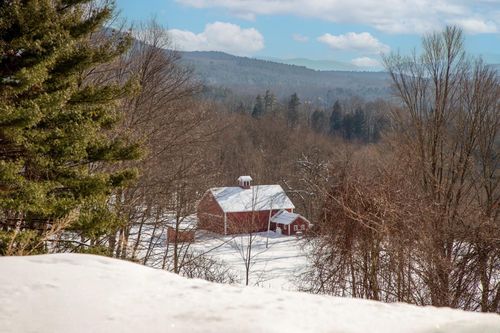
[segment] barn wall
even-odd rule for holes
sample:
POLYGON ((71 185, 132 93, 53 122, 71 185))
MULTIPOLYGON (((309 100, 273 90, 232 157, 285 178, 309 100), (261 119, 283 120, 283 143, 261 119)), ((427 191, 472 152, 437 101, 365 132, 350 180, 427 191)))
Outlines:
MULTIPOLYGON (((229 213, 227 214, 228 226, 228 234, 233 234, 251 232, 258 232, 267 231, 269 218, 269 210, 265 211, 253 212, 241 212, 229 213)), ((271 216, 277 212, 279 211, 272 211, 271 216)))
MULTIPOLYGON (((283 235, 288 235, 288 227, 292 228, 290 229, 290 235, 294 235, 299 231, 303 232, 303 233, 307 232, 307 231, 309 227, 309 223, 301 217, 298 217, 295 221, 288 226, 281 226, 283 235), (306 229, 302 230, 300 227, 304 225, 306 229), (297 226, 298 230, 296 232, 294 226, 297 226)), ((275 223, 271 223, 271 230, 276 231, 277 224, 275 223)))
POLYGON ((200 229, 207 230, 221 234, 224 234, 224 214, 221 208, 209 190, 202 198, 198 206, 197 216, 198 218, 198 228, 200 229))
POLYGON ((308 222, 301 217, 299 217, 290 225, 291 229, 291 235, 295 235, 298 230, 304 233, 307 232, 309 226, 308 222), (297 231, 294 230, 295 229, 294 226, 295 226, 299 227, 297 231), (301 226, 305 226, 305 229, 303 230, 302 231, 301 226))
POLYGON ((193 230, 179 230, 176 234, 176 232, 175 228, 168 226, 167 228, 168 242, 173 243, 178 242, 176 243, 188 242, 192 243, 195 239, 195 231, 193 230))

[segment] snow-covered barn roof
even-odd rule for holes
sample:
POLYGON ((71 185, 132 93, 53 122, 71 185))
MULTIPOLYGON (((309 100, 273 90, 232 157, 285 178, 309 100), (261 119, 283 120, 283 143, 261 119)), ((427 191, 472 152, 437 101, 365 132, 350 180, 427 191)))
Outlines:
MULTIPOLYGON (((285 210, 282 210, 276 214, 271 218, 271 222, 272 222, 284 225, 289 225, 293 223, 297 218, 301 217, 301 215, 294 213, 289 212, 285 210)), ((303 217, 302 217, 306 222, 310 223, 308 220, 303 217)))
POLYGON ((268 210, 294 209, 295 207, 280 185, 257 185, 247 189, 239 187, 222 187, 209 189, 224 212, 246 212, 268 210))
POLYGON ((298 214, 289 212, 285 210, 282 210, 276 214, 271 218, 271 222, 277 223, 279 224, 288 225, 294 222, 300 215, 298 214))

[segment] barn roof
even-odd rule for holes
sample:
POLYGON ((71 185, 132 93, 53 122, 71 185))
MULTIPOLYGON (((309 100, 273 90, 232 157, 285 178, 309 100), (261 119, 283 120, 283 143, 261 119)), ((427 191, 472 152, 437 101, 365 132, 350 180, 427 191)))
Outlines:
POLYGON ((239 187, 222 187, 209 189, 224 212, 246 212, 268 210, 294 209, 295 207, 280 185, 257 185, 247 189, 239 187))
MULTIPOLYGON (((271 222, 272 222, 285 225, 289 225, 293 223, 297 218, 301 217, 301 215, 294 213, 289 212, 285 210, 282 210, 276 214, 271 218, 271 222)), ((301 218, 305 220, 305 221, 309 223, 309 221, 303 217, 301 218)))

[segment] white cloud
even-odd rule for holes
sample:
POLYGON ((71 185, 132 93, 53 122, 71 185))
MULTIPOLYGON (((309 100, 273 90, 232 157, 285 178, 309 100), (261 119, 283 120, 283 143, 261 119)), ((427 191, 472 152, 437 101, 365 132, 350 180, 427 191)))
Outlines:
POLYGON ((298 42, 305 43, 309 41, 309 37, 308 37, 297 33, 292 35, 293 40, 297 41, 298 42))
POLYGON ((358 57, 360 58, 355 58, 351 60, 351 63, 356 66, 361 67, 381 67, 381 63, 375 59, 368 57, 358 57))
POLYGON ((242 12, 238 13, 234 13, 234 16, 240 19, 250 21, 254 21, 256 20, 256 16, 254 13, 248 12, 242 12))
POLYGON ((490 21, 485 21, 481 19, 471 18, 461 19, 451 21, 450 23, 455 24, 462 27, 465 32, 472 34, 490 33, 494 33, 498 32, 497 26, 494 22, 490 21))
POLYGON ((196 34, 190 31, 174 29, 169 30, 173 43, 177 49, 185 51, 221 51, 237 55, 248 55, 256 52, 264 48, 264 38, 260 32, 253 28, 243 29, 239 26, 234 24, 222 22, 215 22, 206 25, 204 31, 196 34))
POLYGON ((334 35, 327 33, 317 38, 317 40, 321 42, 326 44, 333 49, 342 50, 350 50, 367 52, 372 53, 385 53, 389 52, 390 48, 386 45, 382 43, 377 39, 367 32, 358 33, 351 32, 341 35, 334 35))
POLYGON ((468 0, 386 0, 382 1, 372 0, 239 0, 175 0, 180 3, 197 8, 220 8, 225 9, 232 14, 241 17, 254 18, 258 15, 274 15, 289 14, 304 17, 316 18, 338 23, 364 24, 384 32, 395 33, 421 33, 442 28, 446 23, 464 21, 462 26, 469 28, 475 22, 467 22, 471 17, 484 22, 486 26, 479 29, 468 29, 476 32, 491 31, 493 21, 498 23, 498 0, 478 0, 474 1, 468 0))

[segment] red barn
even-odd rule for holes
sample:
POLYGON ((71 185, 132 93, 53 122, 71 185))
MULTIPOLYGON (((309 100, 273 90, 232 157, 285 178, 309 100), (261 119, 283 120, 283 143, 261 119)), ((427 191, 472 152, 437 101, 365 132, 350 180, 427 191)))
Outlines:
POLYGON ((281 211, 286 211, 292 213, 295 207, 280 185, 261 185, 251 186, 252 178, 249 176, 242 176, 238 178, 239 186, 233 187, 223 187, 213 188, 207 191, 202 198, 198 206, 198 228, 208 230, 225 235, 249 232, 259 232, 266 231, 271 227, 271 218, 281 211))

